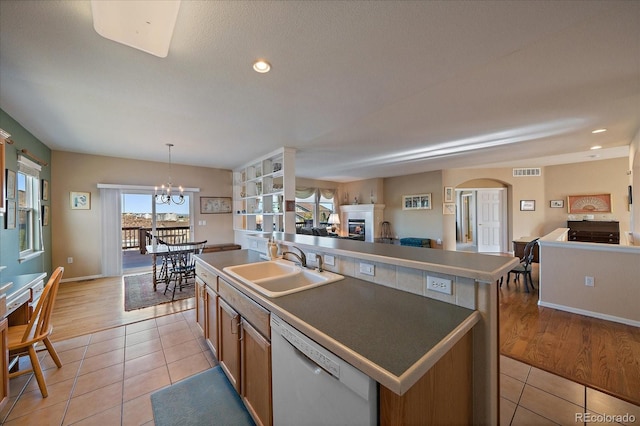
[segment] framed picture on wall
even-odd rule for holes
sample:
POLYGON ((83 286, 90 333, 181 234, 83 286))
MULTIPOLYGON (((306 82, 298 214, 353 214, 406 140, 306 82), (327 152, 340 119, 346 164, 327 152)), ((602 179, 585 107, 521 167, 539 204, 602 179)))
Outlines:
POLYGON ((231 213, 232 210, 231 205, 231 197, 200 197, 200 214, 212 214, 231 213))
POLYGON ((406 195, 403 196, 403 210, 413 210, 428 209, 432 209, 431 198, 431 193, 426 194, 406 195))
POLYGON ((564 208, 564 200, 551 200, 550 203, 550 207, 553 208, 564 208))
POLYGON ((450 203, 454 202, 454 188, 452 187, 444 187, 444 202, 446 203, 450 203))
POLYGON ((70 192, 70 205, 71 209, 76 210, 90 210, 91 206, 91 192, 70 192))
POLYGON ((49 224, 49 211, 50 207, 46 205, 44 206, 42 206, 42 225, 44 226, 48 226, 49 224))
POLYGON ((443 203, 443 215, 452 215, 456 213, 456 207, 455 203, 443 203))
POLYGON ((15 229, 16 227, 16 201, 9 200, 7 201, 6 216, 6 224, 5 222, 6 229, 15 229))
POLYGON ((590 214, 595 213, 612 213, 612 207, 611 194, 595 194, 591 195, 572 195, 568 196, 568 214, 586 213, 590 214))
POLYGON ((41 196, 43 201, 48 201, 49 199, 49 181, 45 179, 42 179, 41 184, 42 188, 41 189, 41 196))
POLYGON ((16 172, 12 170, 7 169, 6 172, 6 195, 7 199, 15 199, 16 197, 16 172))
POLYGON ((520 210, 523 211, 535 211, 535 200, 521 200, 520 203, 520 210))

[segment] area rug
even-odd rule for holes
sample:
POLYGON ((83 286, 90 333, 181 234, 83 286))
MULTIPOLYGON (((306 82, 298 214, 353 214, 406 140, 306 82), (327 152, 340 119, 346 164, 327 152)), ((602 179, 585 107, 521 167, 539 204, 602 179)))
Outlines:
POLYGON ((236 392, 226 377, 220 366, 210 369, 152 393, 151 397, 152 409, 156 426, 221 425, 231 425, 238 426, 255 424, 236 392))
MULTIPOLYGON (((171 302, 172 295, 169 289, 166 295, 163 294, 165 286, 164 283, 159 283, 157 287, 157 291, 153 291, 153 284, 152 273, 147 273, 143 274, 123 276, 124 283, 125 307, 125 311, 129 311, 171 302)), ((195 292, 193 283, 191 279, 190 284, 184 287, 182 291, 176 289, 175 300, 180 300, 194 297, 195 292)))

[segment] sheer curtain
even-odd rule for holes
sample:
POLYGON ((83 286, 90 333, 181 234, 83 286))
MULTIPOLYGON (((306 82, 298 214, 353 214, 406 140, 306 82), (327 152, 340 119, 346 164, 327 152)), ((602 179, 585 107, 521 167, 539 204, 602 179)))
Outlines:
POLYGON ((101 213, 102 237, 102 276, 121 276, 123 271, 122 262, 121 207, 121 189, 109 188, 100 188, 100 195, 102 208, 101 213))

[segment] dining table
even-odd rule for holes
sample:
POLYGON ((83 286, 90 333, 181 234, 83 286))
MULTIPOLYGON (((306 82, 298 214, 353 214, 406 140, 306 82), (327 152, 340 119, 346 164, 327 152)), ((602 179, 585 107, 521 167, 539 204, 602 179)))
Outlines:
POLYGON ((153 286, 153 290, 156 291, 158 282, 166 278, 167 268, 167 257, 169 254, 169 250, 167 245, 163 244, 153 244, 151 245, 147 245, 146 248, 147 254, 152 254, 152 266, 153 286), (158 276, 157 269, 157 260, 159 255, 162 259, 162 264, 160 272, 160 276, 158 276))

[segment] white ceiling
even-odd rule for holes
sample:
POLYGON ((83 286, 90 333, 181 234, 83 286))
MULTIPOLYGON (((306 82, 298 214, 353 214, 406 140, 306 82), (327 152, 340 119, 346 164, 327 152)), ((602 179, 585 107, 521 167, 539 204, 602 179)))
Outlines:
POLYGON ((495 164, 527 166, 591 159, 590 145, 605 146, 600 158, 623 155, 640 125, 640 1, 548 1, 300 2, 182 1, 168 57, 159 58, 106 39, 94 32, 90 1, 1 1, 0 6, 0 107, 52 149, 155 161, 168 161, 167 143, 175 143, 171 156, 175 163, 231 169, 282 146, 297 148, 297 176, 340 181, 400 175, 440 169, 495 164), (272 64, 272 72, 262 75, 251 70, 253 60, 266 57, 272 64), (476 149, 464 154, 447 154, 447 148, 472 144, 476 149), (604 126, 610 131, 593 136, 590 130, 604 126))

